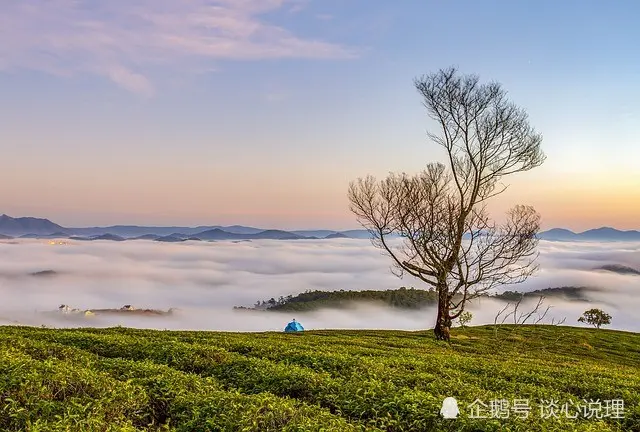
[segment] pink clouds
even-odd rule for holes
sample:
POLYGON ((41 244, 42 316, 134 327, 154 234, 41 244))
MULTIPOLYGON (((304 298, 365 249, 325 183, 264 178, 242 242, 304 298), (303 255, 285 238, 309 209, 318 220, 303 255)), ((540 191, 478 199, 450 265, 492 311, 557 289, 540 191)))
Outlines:
POLYGON ((86 0, 37 0, 29 2, 10 2, 4 5, 0 17, 0 69, 34 69, 62 75, 89 73, 100 75, 131 91, 147 95, 154 93, 154 85, 146 73, 149 68, 159 65, 202 70, 202 63, 218 60, 252 60, 286 58, 328 59, 354 57, 354 51, 344 46, 299 36, 264 19, 262 15, 268 12, 297 12, 305 2, 288 0, 117 0, 106 2, 90 2, 86 0))

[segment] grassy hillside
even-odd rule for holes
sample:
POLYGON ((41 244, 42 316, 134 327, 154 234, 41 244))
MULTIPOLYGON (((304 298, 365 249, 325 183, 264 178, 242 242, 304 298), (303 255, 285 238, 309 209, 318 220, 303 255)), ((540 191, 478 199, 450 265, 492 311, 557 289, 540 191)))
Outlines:
POLYGON ((148 430, 205 431, 346 431, 365 430, 412 431, 640 431, 640 335, 616 331, 540 326, 513 329, 503 326, 496 335, 490 326, 453 330, 451 345, 433 340, 431 332, 369 331, 320 331, 301 334, 265 333, 259 334, 151 331, 119 328, 66 330, 0 326, 0 431, 123 431, 148 430), (541 418, 539 400, 557 399, 559 406, 570 401, 624 399, 624 419, 601 418, 541 418), (488 405, 492 399, 529 399, 531 411, 527 419, 518 419, 512 411, 507 419, 471 419, 467 405, 478 398, 488 405), (439 413, 444 397, 456 397, 461 413, 457 419, 441 419, 439 413))

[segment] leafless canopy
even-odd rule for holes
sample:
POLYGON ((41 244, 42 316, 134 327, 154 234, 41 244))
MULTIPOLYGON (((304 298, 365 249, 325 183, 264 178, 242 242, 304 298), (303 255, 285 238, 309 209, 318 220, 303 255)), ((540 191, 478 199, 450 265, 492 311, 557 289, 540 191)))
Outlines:
POLYGON ((505 222, 499 224, 490 219, 484 202, 507 189, 500 181, 505 176, 538 167, 545 159, 540 147, 542 137, 529 125, 526 113, 507 100, 505 92, 498 83, 481 84, 477 76, 470 75, 460 76, 454 67, 415 80, 415 85, 421 95, 429 116, 438 126, 438 133, 428 132, 429 138, 444 148, 446 163, 429 163, 423 171, 415 175, 393 173, 381 181, 369 176, 351 183, 349 190, 350 207, 360 222, 373 236, 374 244, 392 257, 399 276, 405 272, 444 292, 449 306, 446 319, 455 319, 463 312, 466 301, 495 286, 522 282, 536 270, 535 259, 540 217, 531 206, 518 205, 508 212, 505 222))

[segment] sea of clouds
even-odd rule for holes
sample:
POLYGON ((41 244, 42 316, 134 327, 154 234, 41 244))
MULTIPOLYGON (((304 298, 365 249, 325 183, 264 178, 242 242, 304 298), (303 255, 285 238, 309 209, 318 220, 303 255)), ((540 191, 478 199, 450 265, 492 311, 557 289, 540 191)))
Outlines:
MULTIPOLYGON (((167 329, 198 329, 236 331, 281 331, 291 318, 297 318, 307 329, 350 328, 417 330, 431 328, 435 319, 434 307, 419 311, 401 311, 368 305, 346 310, 324 310, 307 313, 250 312, 234 310, 232 306, 252 306, 256 301, 296 294, 309 290, 375 290, 394 289, 401 286, 427 288, 409 276, 399 279, 390 272, 391 261, 366 240, 334 239, 326 240, 162 243, 150 241, 111 242, 107 241, 74 241, 53 245, 43 240, 0 241, 0 324, 17 324, 57 326, 128 326, 167 329), (174 315, 161 317, 98 316, 72 320, 40 312, 55 311, 61 303, 80 309, 117 308, 129 303, 139 308, 178 309, 174 315), (54 270, 54 276, 34 276, 30 273, 54 270)), ((566 325, 580 325, 576 319, 587 309, 594 307, 602 308, 613 316, 610 328, 640 332, 640 276, 618 274, 594 269, 606 264, 618 264, 640 269, 640 243, 578 243, 541 241, 540 246, 540 272, 522 284, 501 289, 523 291, 562 286, 587 286, 599 289, 588 292, 589 302, 547 298, 544 304, 552 306, 545 322, 566 318, 566 325)), ((494 300, 484 299, 470 304, 474 324, 492 323, 496 314, 506 303, 494 300)), ((533 308, 535 299, 521 305, 522 311, 533 308)))

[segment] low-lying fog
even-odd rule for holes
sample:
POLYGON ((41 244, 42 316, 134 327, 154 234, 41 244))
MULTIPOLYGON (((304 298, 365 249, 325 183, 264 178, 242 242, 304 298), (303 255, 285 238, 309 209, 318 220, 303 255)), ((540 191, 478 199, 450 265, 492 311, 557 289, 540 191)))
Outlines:
MULTIPOLYGON (((116 325, 168 329, 201 329, 243 331, 282 330, 290 318, 296 318, 308 329, 340 328, 419 329, 432 328, 436 311, 432 308, 417 312, 401 311, 363 305, 355 310, 326 310, 310 313, 285 313, 233 311, 233 306, 252 306, 256 301, 297 294, 306 290, 372 290, 394 289, 401 286, 427 288, 407 275, 402 281, 390 273, 390 258, 383 255, 366 240, 335 239, 324 240, 229 242, 190 242, 171 244, 148 241, 111 242, 107 241, 79 242, 51 245, 48 241, 34 240, 0 241, 0 324, 18 323, 31 325, 64 326, 111 326, 116 325), (163 317, 94 317, 69 320, 35 312, 55 311, 61 303, 78 309, 119 308, 127 303, 139 308, 180 308, 174 315, 163 317), (35 276, 31 274, 52 269, 57 274, 35 276)), ((587 308, 600 307, 613 316, 610 328, 640 331, 640 277, 593 270, 605 264, 618 264, 640 269, 640 243, 570 243, 542 241, 539 245, 541 270, 524 284, 503 289, 524 291, 561 286, 593 286, 601 289, 588 294, 591 302, 579 302, 548 298, 545 303, 553 306, 547 320, 566 318, 566 325, 579 325, 576 320, 587 308)), ((496 312, 506 303, 484 299, 469 306, 474 316, 472 324, 492 323, 496 312)))

